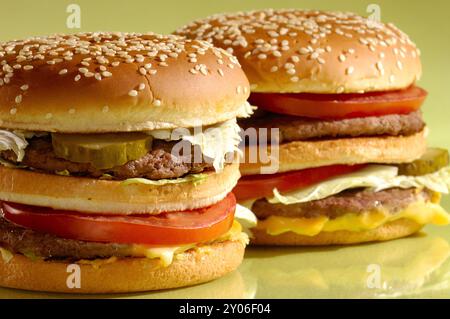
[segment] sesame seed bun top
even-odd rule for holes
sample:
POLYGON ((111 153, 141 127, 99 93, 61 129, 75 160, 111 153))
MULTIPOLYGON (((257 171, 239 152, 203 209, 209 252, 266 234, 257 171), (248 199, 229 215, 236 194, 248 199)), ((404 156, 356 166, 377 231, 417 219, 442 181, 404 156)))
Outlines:
POLYGON ((196 40, 186 40, 176 36, 163 36, 151 33, 146 34, 108 33, 85 33, 81 34, 39 37, 0 43, 0 128, 41 131, 78 132, 112 132, 149 130, 163 128, 188 127, 213 124, 239 116, 249 95, 249 83, 236 58, 225 51, 214 47, 207 42, 196 40))
POLYGON ((388 90, 404 88, 414 83, 421 76, 421 64, 418 50, 407 36, 393 25, 373 21, 351 13, 295 10, 270 10, 243 12, 232 14, 214 15, 202 20, 195 21, 180 29, 175 33, 191 38, 205 40, 227 50, 238 58, 251 83, 251 87, 253 92, 326 93, 350 93, 388 90))

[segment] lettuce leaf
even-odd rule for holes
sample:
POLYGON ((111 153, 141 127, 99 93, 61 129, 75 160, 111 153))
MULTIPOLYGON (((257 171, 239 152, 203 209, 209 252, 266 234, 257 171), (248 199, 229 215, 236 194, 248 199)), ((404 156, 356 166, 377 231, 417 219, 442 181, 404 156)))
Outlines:
POLYGON ((25 154, 25 148, 29 145, 25 138, 25 134, 18 132, 13 132, 5 130, 0 130, 0 151, 8 150, 12 150, 16 154, 18 162, 22 161, 25 154))
POLYGON ((133 178, 127 179, 121 182, 121 184, 125 186, 133 184, 140 184, 160 186, 168 184, 176 184, 192 182, 195 186, 196 185, 202 182, 206 179, 208 178, 208 174, 204 174, 200 173, 201 174, 191 174, 181 178, 172 179, 168 179, 152 180, 144 178, 133 178))
POLYGON ((241 118, 247 118, 251 116, 257 108, 257 107, 252 105, 248 102, 245 102, 240 108, 236 116, 236 117, 241 118))
POLYGON ((236 221, 238 221, 242 227, 242 229, 245 233, 251 237, 252 237, 252 233, 251 233, 250 229, 255 227, 257 223, 257 218, 253 213, 252 211, 245 207, 241 205, 237 204, 234 217, 236 221))
POLYGON ((241 140, 240 134, 240 130, 235 118, 218 124, 207 127, 203 127, 199 126, 191 129, 181 128, 170 130, 164 129, 151 131, 147 132, 156 139, 159 139, 169 141, 187 141, 194 145, 199 146, 203 155, 213 160, 212 163, 216 171, 222 171, 225 163, 228 159, 228 154, 233 155, 235 151, 239 151, 238 146, 241 140))
POLYGON ((366 187, 376 191, 397 187, 405 189, 408 188, 426 188, 436 192, 448 194, 450 187, 450 167, 443 168, 436 172, 421 176, 397 176, 398 170, 396 166, 378 165, 370 165, 362 170, 342 176, 330 179, 326 181, 313 185, 309 187, 282 194, 276 189, 273 190, 274 197, 267 199, 272 204, 281 203, 286 205, 306 202, 325 198, 339 193, 345 190, 361 187, 366 187))

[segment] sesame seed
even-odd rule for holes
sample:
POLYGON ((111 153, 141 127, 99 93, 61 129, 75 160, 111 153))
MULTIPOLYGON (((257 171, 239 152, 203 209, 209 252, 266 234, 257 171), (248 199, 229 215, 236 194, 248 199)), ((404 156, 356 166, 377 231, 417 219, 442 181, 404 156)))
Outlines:
POLYGON ((108 71, 104 71, 101 73, 103 77, 111 77, 112 75, 112 73, 108 71))
POLYGON ((73 114, 77 111, 73 108, 70 108, 68 112, 69 114, 73 114))
POLYGON ((318 58, 319 57, 319 53, 317 52, 313 52, 310 56, 310 58, 314 60, 318 58))
POLYGON ((285 69, 291 69, 295 68, 295 65, 291 63, 286 63, 284 66, 285 69))
POLYGON ((361 39, 360 37, 359 42, 364 45, 368 45, 369 43, 366 39, 362 38, 361 39))
POLYGON ((161 106, 161 100, 157 99, 156 98, 153 102, 153 105, 156 106, 161 106))
POLYGON ((383 64, 379 61, 376 63, 376 68, 381 72, 383 70, 384 70, 383 64))
POLYGON ((17 108, 12 108, 11 107, 10 112, 11 115, 15 115, 17 112, 17 108))
POLYGON ((346 60, 346 56, 344 54, 340 54, 338 57, 338 58, 340 62, 344 62, 346 60))
POLYGON ((304 47, 300 48, 299 53, 303 55, 309 54, 311 52, 306 48, 302 48, 304 47))
POLYGON ((346 74, 349 75, 351 75, 354 71, 354 67, 353 66, 349 66, 346 70, 346 74))
POLYGON ((263 53, 262 53, 257 56, 259 60, 260 59, 266 59, 267 57, 267 55, 263 53))
POLYGON ((139 68, 139 73, 142 75, 146 75, 147 74, 147 70, 143 67, 139 68))
POLYGON ((67 74, 68 72, 68 70, 67 69, 64 69, 60 70, 58 74, 61 75, 67 74))
POLYGON ((128 95, 132 97, 134 97, 138 96, 138 92, 136 90, 133 90, 129 91, 128 95))
POLYGON ((222 69, 218 69, 218 71, 219 75, 223 77, 224 75, 224 73, 222 69))
POLYGON ((298 82, 299 81, 299 77, 295 76, 293 77, 292 77, 289 79, 293 82, 298 82))
POLYGON ((80 76, 79 74, 75 76, 74 81, 76 82, 80 80, 81 78, 81 74, 80 76))
POLYGON ((20 104, 22 101, 22 95, 19 95, 15 97, 15 102, 16 104, 20 104))
POLYGON ((32 70, 34 67, 31 65, 27 65, 23 66, 23 69, 27 71, 30 70, 32 70))
POLYGON ((393 83, 395 80, 395 75, 391 74, 393 75, 390 75, 389 79, 390 83, 393 83))
POLYGON ((277 72, 279 68, 277 67, 279 66, 272 66, 270 70, 272 73, 275 72, 277 72))
POLYGON ((19 88, 23 91, 27 91, 29 89, 29 85, 25 84, 26 85, 23 85, 19 88))
POLYGON ((145 83, 140 83, 138 87, 139 92, 140 91, 144 90, 146 86, 145 83))
POLYGON ((285 72, 287 72, 287 74, 292 75, 296 74, 296 70, 294 69, 289 69, 285 72))
POLYGON ((101 81, 102 79, 102 77, 100 73, 95 73, 94 77, 95 77, 96 80, 101 81))
POLYGON ((403 65, 401 61, 399 59, 397 62, 397 66, 399 70, 402 70, 403 69, 403 65))
POLYGON ((281 57, 282 55, 280 51, 276 50, 272 52, 273 56, 277 57, 281 57))

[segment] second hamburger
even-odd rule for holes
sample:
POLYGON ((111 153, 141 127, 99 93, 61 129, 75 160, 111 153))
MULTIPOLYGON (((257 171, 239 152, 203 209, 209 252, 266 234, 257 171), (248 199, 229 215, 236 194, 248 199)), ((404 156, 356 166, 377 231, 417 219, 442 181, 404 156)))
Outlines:
POLYGON ((208 41, 227 50, 238 58, 251 83, 250 103, 260 109, 254 117, 239 122, 244 129, 267 129, 267 136, 248 142, 240 172, 244 175, 234 190, 238 200, 247 204, 259 218, 258 225, 253 231, 255 244, 276 245, 317 245, 344 244, 393 239, 414 233, 429 223, 443 225, 449 223, 449 215, 438 205, 440 193, 448 193, 449 178, 448 157, 446 150, 434 149, 426 151, 426 128, 420 109, 427 93, 415 84, 422 72, 419 50, 407 35, 391 24, 383 24, 351 13, 293 10, 267 10, 218 15, 194 22, 178 30, 177 34, 208 41), (272 141, 268 149, 270 166, 277 166, 276 173, 268 174, 264 169, 267 164, 260 159, 252 162, 251 158, 266 141, 272 141), (273 128, 278 129, 276 136, 270 134, 273 128))

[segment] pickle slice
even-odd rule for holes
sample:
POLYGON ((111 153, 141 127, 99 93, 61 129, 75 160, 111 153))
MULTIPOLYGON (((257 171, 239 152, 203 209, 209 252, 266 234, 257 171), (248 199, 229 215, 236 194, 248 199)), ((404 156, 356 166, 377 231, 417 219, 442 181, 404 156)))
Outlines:
POLYGON ((439 148, 428 148, 425 154, 420 158, 410 163, 406 163, 398 165, 399 169, 399 175, 419 176, 429 174, 435 172, 449 164, 449 155, 447 150, 439 148))
POLYGON ((98 169, 107 169, 127 163, 129 161, 138 159, 144 156, 151 149, 152 143, 152 136, 142 133, 118 133, 96 134, 66 134, 52 133, 52 142, 54 151, 57 156, 73 162, 82 163, 90 163, 98 169))

